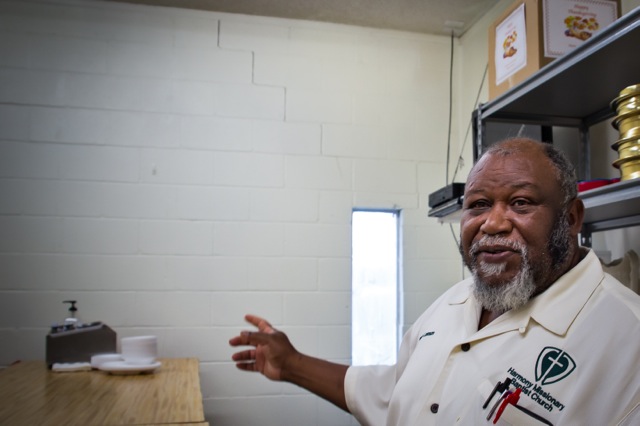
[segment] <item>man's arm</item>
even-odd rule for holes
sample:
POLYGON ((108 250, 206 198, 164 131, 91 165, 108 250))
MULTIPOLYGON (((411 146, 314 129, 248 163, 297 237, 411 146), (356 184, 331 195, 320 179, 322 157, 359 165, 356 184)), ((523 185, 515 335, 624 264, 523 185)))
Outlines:
POLYGON ((252 315, 246 315, 245 319, 258 328, 257 332, 243 331, 240 335, 230 339, 229 344, 233 346, 253 346, 253 348, 234 353, 232 358, 238 368, 245 371, 259 372, 271 380, 280 381, 285 381, 298 385, 327 400, 344 410, 348 412, 344 389, 344 379, 349 366, 334 363, 302 354, 295 349, 285 334, 275 329, 265 319, 252 315))

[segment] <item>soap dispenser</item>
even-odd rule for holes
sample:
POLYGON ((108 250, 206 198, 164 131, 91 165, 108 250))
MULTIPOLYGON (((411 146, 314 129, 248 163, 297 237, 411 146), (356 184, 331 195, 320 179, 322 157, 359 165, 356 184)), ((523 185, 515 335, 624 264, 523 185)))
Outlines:
POLYGON ((116 353, 116 332, 102 322, 98 321, 82 324, 76 316, 78 310, 76 300, 64 300, 63 304, 69 304, 69 314, 62 324, 53 324, 46 338, 46 361, 49 368, 56 363, 88 363, 93 355, 107 353, 116 353))

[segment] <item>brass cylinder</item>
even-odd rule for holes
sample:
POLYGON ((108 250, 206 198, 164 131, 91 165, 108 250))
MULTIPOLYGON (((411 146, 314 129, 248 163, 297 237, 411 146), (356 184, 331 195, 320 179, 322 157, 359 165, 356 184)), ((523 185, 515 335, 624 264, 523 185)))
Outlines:
POLYGON ((640 84, 635 84, 627 87, 620 92, 618 97, 611 102, 611 107, 617 114, 611 124, 619 131, 620 139, 610 147, 618 152, 618 159, 612 164, 621 171, 621 180, 627 180, 640 178, 640 84))

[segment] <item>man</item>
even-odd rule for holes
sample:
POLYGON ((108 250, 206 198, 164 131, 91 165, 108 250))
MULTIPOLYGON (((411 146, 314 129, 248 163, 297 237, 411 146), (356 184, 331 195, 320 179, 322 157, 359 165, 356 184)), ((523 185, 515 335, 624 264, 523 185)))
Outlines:
POLYGON ((605 273, 593 251, 578 246, 578 237, 584 214, 583 202, 577 198, 576 178, 571 164, 550 145, 527 139, 511 139, 492 146, 472 168, 465 190, 459 250, 473 277, 456 284, 435 302, 405 334, 395 366, 346 367, 298 353, 283 333, 276 331, 266 320, 253 316, 245 317, 259 332, 244 332, 230 340, 231 346, 250 345, 255 347, 232 355, 239 369, 259 372, 273 380, 285 380, 303 387, 352 413, 364 425, 494 424, 640 425, 640 297, 605 273))

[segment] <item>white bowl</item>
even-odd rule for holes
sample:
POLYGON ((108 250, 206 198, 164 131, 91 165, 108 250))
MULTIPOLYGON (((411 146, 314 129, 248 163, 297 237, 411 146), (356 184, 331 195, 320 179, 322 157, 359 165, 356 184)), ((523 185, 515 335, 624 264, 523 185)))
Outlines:
POLYGON ((151 364, 156 361, 157 353, 157 336, 134 336, 121 339, 121 351, 122 357, 127 364, 151 364))

